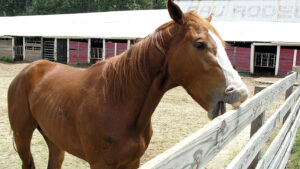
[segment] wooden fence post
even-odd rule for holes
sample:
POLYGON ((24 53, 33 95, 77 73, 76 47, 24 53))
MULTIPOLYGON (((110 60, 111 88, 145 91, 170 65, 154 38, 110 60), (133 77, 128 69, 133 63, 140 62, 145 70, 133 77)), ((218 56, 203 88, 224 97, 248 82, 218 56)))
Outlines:
MULTIPOLYGON (((259 131, 259 128, 263 125, 265 117, 265 111, 263 112, 254 120, 253 121, 251 124, 251 129, 250 136, 251 138, 258 129, 259 131)), ((248 169, 255 169, 256 166, 258 162, 260 154, 260 150, 249 166, 248 169)), ((256 94, 261 91, 265 88, 267 87, 265 86, 255 86, 254 94, 256 94)))
MULTIPOLYGON (((292 94, 293 90, 293 84, 291 87, 286 90, 285 96, 285 100, 292 94)), ((291 109, 289 109, 285 116, 284 116, 282 124, 283 122, 284 124, 289 115, 291 111, 291 109)))

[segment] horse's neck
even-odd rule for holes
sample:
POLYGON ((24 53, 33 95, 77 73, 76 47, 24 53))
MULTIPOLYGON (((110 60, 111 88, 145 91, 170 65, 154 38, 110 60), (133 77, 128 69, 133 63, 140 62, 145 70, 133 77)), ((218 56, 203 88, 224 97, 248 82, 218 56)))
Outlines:
POLYGON ((167 48, 172 38, 162 34, 157 34, 157 31, 154 35, 148 37, 132 47, 127 51, 117 58, 112 58, 112 60, 107 61, 104 71, 104 78, 107 83, 105 87, 107 100, 112 100, 116 104, 120 104, 120 107, 129 107, 133 110, 123 110, 132 112, 130 116, 135 119, 131 119, 135 124, 137 131, 143 132, 150 124, 151 117, 161 98, 166 91, 174 86, 174 84, 168 76, 166 58, 167 48))
MULTIPOLYGON (((165 92, 171 88, 175 87, 177 85, 170 79, 167 68, 168 70, 166 59, 166 53, 168 52, 163 52, 158 49, 157 46, 153 46, 148 48, 151 50, 147 52, 149 52, 149 57, 150 73, 150 81, 149 86, 145 94, 144 95, 145 99, 142 105, 142 107, 140 111, 136 120, 136 127, 137 131, 142 132, 150 125, 151 125, 151 117, 154 111, 161 99, 165 92)), ((169 43, 167 40, 165 43, 169 43)))

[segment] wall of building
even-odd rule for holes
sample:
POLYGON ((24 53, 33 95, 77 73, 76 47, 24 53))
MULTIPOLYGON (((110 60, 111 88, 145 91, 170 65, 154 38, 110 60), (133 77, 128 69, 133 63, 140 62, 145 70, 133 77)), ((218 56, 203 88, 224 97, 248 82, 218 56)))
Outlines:
POLYGON ((0 57, 4 57, 13 58, 12 53, 12 40, 10 39, 0 39, 0 57))

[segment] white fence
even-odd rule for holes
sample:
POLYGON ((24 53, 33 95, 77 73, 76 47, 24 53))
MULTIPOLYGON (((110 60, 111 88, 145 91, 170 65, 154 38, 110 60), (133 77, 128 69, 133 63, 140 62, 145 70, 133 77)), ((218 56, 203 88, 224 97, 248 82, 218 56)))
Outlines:
MULTIPOLYGON (((261 116, 271 103, 277 99, 295 84, 300 81, 300 77, 294 72, 285 78, 278 81, 260 92, 241 105, 239 109, 230 111, 218 117, 205 126, 170 149, 144 164, 140 169, 198 169, 204 167, 212 159, 236 136, 253 121, 252 125, 256 124, 255 121, 263 120, 261 116)), ((272 169, 285 167, 291 151, 300 122, 300 113, 298 113, 300 102, 299 96, 300 94, 300 87, 298 87, 272 115, 258 130, 251 138, 237 156, 227 165, 226 169, 240 169, 248 168, 268 139, 272 133, 280 123, 285 118, 284 124, 279 132, 267 150, 257 164, 256 168, 268 168, 272 169)))

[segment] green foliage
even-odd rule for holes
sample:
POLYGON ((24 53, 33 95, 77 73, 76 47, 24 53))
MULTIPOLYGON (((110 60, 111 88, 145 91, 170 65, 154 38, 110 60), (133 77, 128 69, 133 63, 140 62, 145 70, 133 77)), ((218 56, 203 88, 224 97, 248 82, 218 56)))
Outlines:
POLYGON ((14 62, 14 59, 7 57, 0 56, 0 61, 2 61, 12 63, 14 62))
POLYGON ((5 16, 28 15, 33 15, 54 14, 75 13, 94 12, 107 11, 126 10, 130 10, 149 9, 153 8, 154 9, 161 9, 166 8, 166 0, 121 0, 123 1, 117 0, 22 0, 24 1, 16 0, 0 0, 0 16, 5 16))
POLYGON ((289 162, 287 166, 287 169, 300 169, 300 128, 299 126, 295 142, 293 146, 292 152, 289 162))

